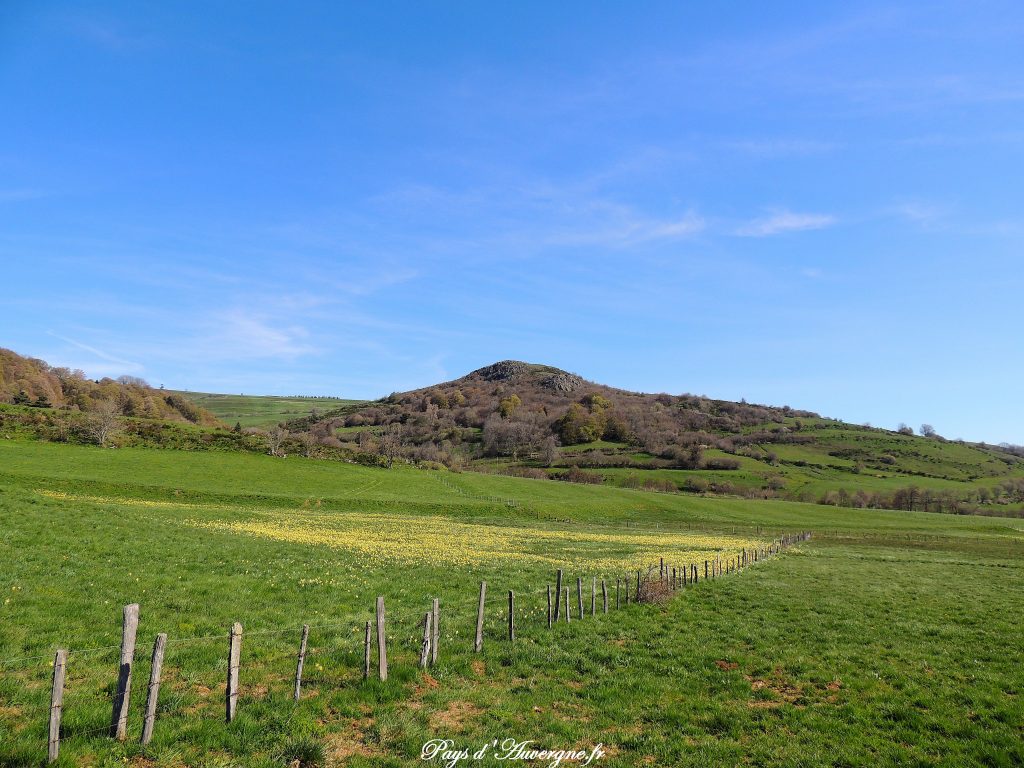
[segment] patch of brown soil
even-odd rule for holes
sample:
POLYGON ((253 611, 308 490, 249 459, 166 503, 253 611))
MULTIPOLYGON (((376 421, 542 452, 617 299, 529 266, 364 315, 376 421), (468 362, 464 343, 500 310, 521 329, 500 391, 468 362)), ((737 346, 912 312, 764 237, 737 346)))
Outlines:
POLYGON ((477 660, 471 661, 471 668, 475 674, 479 676, 483 676, 486 671, 486 667, 483 661, 477 660))
POLYGON ((799 707, 804 705, 796 703, 805 697, 802 686, 791 683, 783 678, 780 672, 776 670, 769 679, 756 678, 745 675, 744 678, 750 683, 752 692, 766 690, 773 695, 773 699, 763 699, 750 702, 747 705, 757 708, 769 708, 789 704, 799 707))
POLYGON ((327 768, 339 768, 348 764, 349 760, 354 756, 369 757, 380 754, 379 746, 367 743, 365 739, 365 731, 373 724, 371 719, 351 721, 346 728, 337 732, 327 734, 324 738, 327 768))
POLYGON ((715 663, 718 668, 725 671, 729 671, 737 669, 739 665, 735 662, 731 662, 724 660, 716 660, 715 663))
POLYGON ((467 701, 456 700, 449 703, 445 709, 437 711, 430 715, 429 723, 433 732, 444 734, 461 732, 465 727, 466 721, 476 717, 483 713, 482 709, 467 701))

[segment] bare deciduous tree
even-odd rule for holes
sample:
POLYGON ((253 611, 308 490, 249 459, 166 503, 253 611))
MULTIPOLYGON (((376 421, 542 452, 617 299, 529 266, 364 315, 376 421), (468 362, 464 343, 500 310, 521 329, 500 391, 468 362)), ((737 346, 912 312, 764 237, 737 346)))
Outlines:
POLYGON ((92 408, 89 418, 89 426, 92 436, 101 447, 105 447, 111 438, 115 436, 121 429, 121 409, 115 400, 101 400, 92 408))
POLYGON ((279 425, 277 425, 267 432, 268 446, 270 455, 276 456, 279 455, 281 447, 284 441, 288 436, 288 432, 279 425))
POLYGON ((401 453, 404 443, 404 436, 401 424, 393 423, 388 426, 380 441, 380 449, 381 455, 385 457, 389 470, 393 465, 394 459, 401 453))

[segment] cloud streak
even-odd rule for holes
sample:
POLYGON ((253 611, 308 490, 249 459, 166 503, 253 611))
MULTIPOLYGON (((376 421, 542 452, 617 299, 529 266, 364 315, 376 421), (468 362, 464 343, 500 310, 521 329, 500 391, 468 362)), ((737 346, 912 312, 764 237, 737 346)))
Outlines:
POLYGON ((838 220, 835 216, 828 214, 800 213, 789 211, 779 211, 767 216, 753 219, 737 227, 734 234, 741 237, 766 237, 795 232, 825 229, 834 225, 838 220))

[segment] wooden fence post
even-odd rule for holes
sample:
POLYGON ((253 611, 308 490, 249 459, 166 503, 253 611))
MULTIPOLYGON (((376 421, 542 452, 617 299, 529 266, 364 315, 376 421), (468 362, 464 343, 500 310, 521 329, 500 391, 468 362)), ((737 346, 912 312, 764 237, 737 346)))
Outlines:
POLYGON ((641 597, 640 593, 641 589, 641 572, 639 569, 637 572, 636 599, 636 602, 639 603, 641 597))
POLYGON ((370 621, 365 622, 364 655, 363 678, 365 681, 369 678, 371 662, 372 630, 370 621))
POLYGON ((54 658, 49 719, 48 748, 48 762, 53 763, 59 758, 60 732, 67 661, 67 650, 57 650, 54 658))
POLYGON ((583 606, 582 578, 578 576, 577 581, 578 607, 578 618, 582 619, 585 616, 583 606))
POLYGON ((615 600, 615 604, 616 610, 620 610, 620 578, 617 578, 616 581, 615 600))
POLYGON ((146 701, 143 728, 140 742, 143 747, 150 743, 155 725, 155 721, 165 648, 167 639, 166 633, 160 633, 156 636, 151 661, 151 668, 146 701))
POLYGON ((697 584, 698 578, 698 570, 696 564, 692 564, 692 582, 697 584))
POLYGON ((565 620, 567 624, 571 622, 569 607, 569 587, 567 583, 564 588, 564 599, 565 603, 564 607, 565 611, 565 620))
POLYGON ((307 647, 309 631, 309 625, 305 623, 302 627, 299 650, 298 654, 293 695, 293 699, 296 703, 300 700, 303 670, 307 647))
POLYGON ((547 586, 547 628, 551 629, 552 623, 552 609, 551 590, 551 586, 549 583, 547 586))
POLYGON ((424 613, 423 628, 423 634, 419 664, 420 669, 425 669, 428 664, 430 656, 431 636, 432 612, 428 611, 424 613))
POLYGON ((596 575, 592 579, 591 607, 591 613, 592 617, 596 616, 596 575))
POLYGON ((603 611, 606 615, 608 612, 608 595, 606 581, 605 579, 602 579, 601 585, 602 591, 603 611))
POLYGON ((704 564, 704 576, 705 580, 707 580, 709 575, 709 564, 707 559, 705 559, 704 564))
POLYGON ((671 583, 670 587, 674 592, 677 588, 677 572, 676 567, 672 567, 671 578, 671 583))
POLYGON ((376 602, 376 628, 378 652, 378 657, 379 679, 386 682, 388 675, 388 667, 386 641, 385 603, 383 596, 378 596, 376 602))
POLYGON ((431 649, 431 657, 430 662, 431 666, 436 665, 438 657, 439 631, 440 616, 439 615, 439 598, 433 598, 432 603, 432 626, 431 649))
POLYGON ((486 582, 481 580, 479 598, 474 651, 478 653, 482 651, 483 637, 484 609, 485 607, 486 582))
POLYGON ((123 621, 120 659, 117 684, 113 702, 113 709, 111 725, 111 736, 119 740, 124 740, 127 732, 127 724, 131 686, 131 676, 133 665, 139 616, 139 604, 130 604, 123 607, 123 621))
POLYGON ((513 590, 509 590, 508 595, 508 635, 509 641, 515 641, 514 613, 514 594, 513 590))
POLYGON ((239 690, 239 676, 241 643, 243 629, 241 623, 235 622, 231 628, 229 638, 229 657, 226 693, 226 723, 232 722, 236 713, 239 690))
POLYGON ((554 609, 554 623, 557 623, 560 617, 560 608, 562 592, 562 585, 563 573, 562 569, 557 569, 555 595, 556 597, 554 609))

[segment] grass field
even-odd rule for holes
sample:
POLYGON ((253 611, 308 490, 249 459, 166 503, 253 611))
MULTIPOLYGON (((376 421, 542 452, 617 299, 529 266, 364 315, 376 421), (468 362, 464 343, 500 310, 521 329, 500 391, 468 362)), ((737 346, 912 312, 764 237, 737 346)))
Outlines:
POLYGON ((361 401, 329 397, 287 397, 219 394, 184 391, 176 391, 181 395, 208 410, 224 423, 232 426, 237 423, 244 427, 269 428, 279 423, 307 416, 315 409, 321 412, 361 402, 361 401))
POLYGON ((421 743, 440 736, 472 750, 496 738, 531 739, 543 747, 588 749, 601 742, 607 754, 597 765, 1018 765, 1024 762, 1024 646, 1019 633, 1024 607, 1024 521, 836 508, 789 502, 693 497, 487 475, 374 469, 342 463, 244 454, 98 448, 0 439, 0 592, 0 766, 41 765, 45 755, 50 666, 54 647, 70 647, 61 765, 138 766, 420 765, 421 743), (807 528, 814 540, 732 576, 690 587, 663 605, 640 605, 545 629, 546 587, 558 567, 587 579, 614 578, 663 556, 674 562, 697 561, 807 528), (109 723, 123 603, 142 604, 129 740, 120 745, 100 733, 109 723), (377 594, 388 600, 391 679, 361 682, 362 632, 377 594), (138 738, 151 639, 162 630, 170 636, 155 742, 143 753, 138 738), (222 722, 227 630, 233 620, 244 624, 239 717, 229 726, 222 722), (426 675, 415 669, 422 615, 435 595, 443 606, 440 662, 426 675), (300 625, 311 624, 305 699, 293 706, 290 691, 300 625), (484 653, 471 653, 478 583, 489 584, 484 653), (507 590, 517 592, 517 642, 503 639, 507 590))

